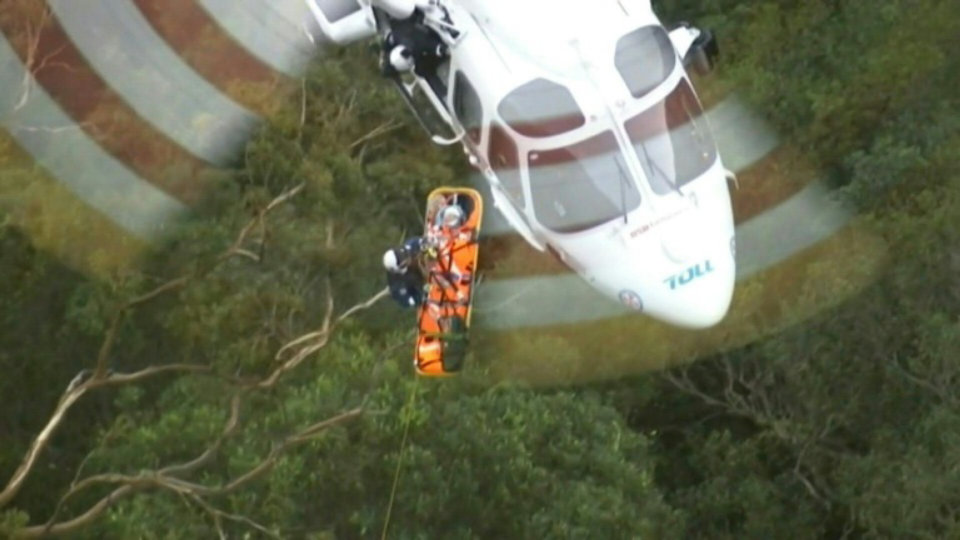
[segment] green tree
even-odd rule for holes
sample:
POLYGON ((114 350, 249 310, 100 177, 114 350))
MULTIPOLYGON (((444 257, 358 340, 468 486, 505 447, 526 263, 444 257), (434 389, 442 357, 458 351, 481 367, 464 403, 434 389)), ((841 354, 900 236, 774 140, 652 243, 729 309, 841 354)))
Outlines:
POLYGON ((463 158, 437 151, 407 118, 399 100, 372 74, 362 49, 334 51, 308 74, 302 101, 279 113, 247 149, 242 167, 209 196, 201 213, 154 253, 148 271, 129 273, 110 283, 80 282, 67 296, 64 326, 95 345, 89 356, 73 355, 85 369, 63 394, 48 424, 51 434, 66 425, 62 415, 94 394, 109 400, 105 416, 78 424, 91 441, 60 464, 70 472, 55 486, 48 486, 46 504, 20 505, 19 489, 34 482, 52 439, 41 435, 3 493, 5 532, 30 538, 50 533, 97 537, 204 537, 219 531, 290 536, 334 534, 339 537, 367 536, 380 530, 407 420, 411 426, 390 529, 401 537, 559 534, 585 538, 600 530, 614 537, 663 533, 675 526, 677 517, 656 495, 644 437, 626 430, 618 413, 595 398, 571 392, 544 395, 518 388, 487 389, 481 377, 420 388, 413 382, 410 358, 412 315, 376 304, 384 295, 379 256, 385 246, 420 226, 419 212, 428 189, 451 180, 463 158), (403 407, 412 391, 419 397, 414 407, 403 407))

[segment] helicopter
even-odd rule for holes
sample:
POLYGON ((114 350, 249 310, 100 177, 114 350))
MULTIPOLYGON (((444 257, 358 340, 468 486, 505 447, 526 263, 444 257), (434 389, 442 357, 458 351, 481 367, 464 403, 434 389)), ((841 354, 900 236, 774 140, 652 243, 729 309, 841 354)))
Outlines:
POLYGON ((461 144, 469 161, 487 181, 495 208, 518 234, 537 250, 549 252, 602 294, 648 316, 684 328, 707 328, 721 322, 729 309, 734 289, 736 238, 728 182, 737 178, 724 166, 689 73, 708 74, 719 51, 712 33, 682 22, 667 30, 647 0, 596 0, 592 2, 557 2, 553 0, 305 0, 325 40, 340 45, 377 37, 381 48, 380 70, 392 82, 433 142, 443 145, 461 144))

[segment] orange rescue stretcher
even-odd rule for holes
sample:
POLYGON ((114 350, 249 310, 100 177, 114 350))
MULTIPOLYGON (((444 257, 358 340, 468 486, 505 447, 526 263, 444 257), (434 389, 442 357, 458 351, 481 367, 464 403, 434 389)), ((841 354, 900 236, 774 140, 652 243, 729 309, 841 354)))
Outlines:
POLYGON ((418 333, 415 352, 415 366, 418 374, 424 376, 447 376, 461 370, 466 356, 479 250, 478 241, 483 212, 482 199, 478 191, 468 188, 441 187, 430 193, 427 202, 424 237, 427 246, 420 262, 426 284, 423 302, 418 311, 418 333), (448 214, 444 210, 451 206, 458 206, 464 216, 457 226, 449 226, 440 219, 448 214))

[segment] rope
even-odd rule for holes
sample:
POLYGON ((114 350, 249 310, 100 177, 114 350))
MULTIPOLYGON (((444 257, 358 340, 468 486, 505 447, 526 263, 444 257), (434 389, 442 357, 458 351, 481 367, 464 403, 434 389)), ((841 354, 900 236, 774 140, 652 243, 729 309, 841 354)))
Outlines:
POLYGON ((407 408, 399 454, 392 485, 386 514, 382 531, 381 540, 386 540, 396 493, 398 487, 401 468, 406 449, 406 445, 412 414, 413 407, 415 403, 420 376, 415 378, 407 404, 407 408))

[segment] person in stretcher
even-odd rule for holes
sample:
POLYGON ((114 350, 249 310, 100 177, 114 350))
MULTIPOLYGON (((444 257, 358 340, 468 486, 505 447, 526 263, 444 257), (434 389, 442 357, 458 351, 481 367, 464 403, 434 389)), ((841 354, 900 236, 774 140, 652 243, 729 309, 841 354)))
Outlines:
MULTIPOLYGON (((422 303, 425 284, 424 274, 420 266, 424 258, 436 260, 438 253, 443 251, 455 237, 453 233, 465 220, 466 214, 460 205, 449 205, 438 212, 435 222, 426 235, 407 239, 401 246, 389 249, 383 254, 383 265, 386 271, 387 283, 392 298, 403 308, 410 308, 418 306, 422 303)), ((445 287, 453 289, 451 280, 457 281, 465 277, 454 267, 449 276, 439 275, 433 276, 445 287)))

